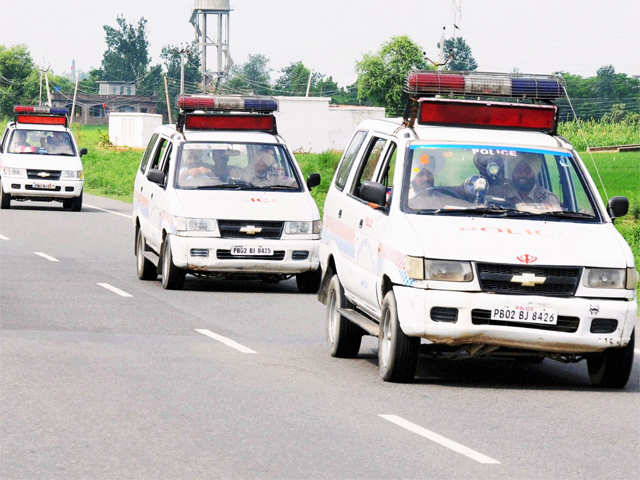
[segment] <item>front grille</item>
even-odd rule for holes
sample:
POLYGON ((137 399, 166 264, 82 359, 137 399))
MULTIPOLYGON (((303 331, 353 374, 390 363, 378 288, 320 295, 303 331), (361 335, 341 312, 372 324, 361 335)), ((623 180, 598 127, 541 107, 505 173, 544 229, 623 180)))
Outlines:
POLYGON ((592 320, 590 330, 591 333, 600 334, 612 333, 616 330, 618 326, 618 321, 615 319, 597 318, 592 320))
POLYGON ((569 333, 573 333, 577 331, 580 319, 576 317, 558 316, 556 325, 552 325, 528 323, 512 322, 508 321, 496 320, 491 320, 491 311, 482 309, 473 309, 471 313, 472 319, 472 323, 475 325, 489 325, 504 326, 555 331, 569 333))
POLYGON ((577 288, 581 272, 580 267, 561 267, 531 266, 500 264, 478 263, 477 268, 480 286, 484 292, 504 294, 525 295, 561 296, 565 297, 574 295, 577 288), (524 274, 533 274, 537 277, 545 277, 544 283, 531 286, 524 286, 520 283, 511 281, 514 276, 520 276, 524 274))
POLYGON ((217 250, 216 255, 218 259, 227 260, 245 260, 252 259, 261 260, 282 261, 285 256, 285 250, 276 250, 273 255, 246 255, 240 256, 232 255, 230 250, 217 250))
POLYGON ((280 221, 262 221, 240 220, 218 220, 218 224, 220 232, 222 238, 254 238, 277 239, 281 238, 284 222, 280 221), (243 233, 242 229, 246 229, 243 233))
POLYGON ((433 307, 430 312, 431 320, 438 322, 446 322, 453 323, 457 322, 458 312, 458 308, 440 307, 433 307))
POLYGON ((209 255, 209 249, 201 249, 195 248, 190 250, 190 256, 193 257, 208 257, 209 255))
POLYGON ((45 189, 41 188, 35 188, 31 185, 25 185, 25 189, 27 190, 34 191, 45 191, 49 192, 53 191, 57 192, 61 190, 61 189, 60 185, 50 189, 49 188, 45 189))
POLYGON ((28 169, 27 174, 28 178, 34 180, 60 180, 61 171, 57 170, 46 170, 32 169, 28 169), (43 175, 46 174, 46 176, 43 175))

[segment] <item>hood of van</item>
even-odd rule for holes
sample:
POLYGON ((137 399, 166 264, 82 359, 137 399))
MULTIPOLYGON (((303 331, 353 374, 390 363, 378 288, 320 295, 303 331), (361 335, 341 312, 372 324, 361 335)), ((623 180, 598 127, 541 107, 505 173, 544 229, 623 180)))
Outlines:
POLYGON ((496 263, 542 265, 583 266, 610 268, 624 268, 631 260, 630 248, 612 224, 590 224, 562 221, 539 221, 516 219, 449 216, 427 216, 410 215, 406 216, 423 249, 418 255, 438 259, 456 259, 496 263))
POLYGON ((39 170, 78 170, 82 169, 82 164, 79 157, 50 155, 26 154, 4 154, 1 158, 1 163, 3 167, 21 168, 39 170))
POLYGON ((198 218, 208 218, 234 220, 293 221, 312 221, 320 218, 316 205, 310 195, 306 192, 274 192, 207 190, 174 190, 176 204, 173 213, 179 216, 198 218))

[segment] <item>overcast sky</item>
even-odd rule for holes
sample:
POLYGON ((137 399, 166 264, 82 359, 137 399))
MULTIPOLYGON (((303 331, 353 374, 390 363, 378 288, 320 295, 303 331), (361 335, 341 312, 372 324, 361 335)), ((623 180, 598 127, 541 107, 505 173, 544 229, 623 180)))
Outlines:
MULTIPOLYGON (((299 60, 314 70, 333 77, 342 86, 352 83, 356 78, 354 66, 364 53, 375 51, 392 36, 407 35, 433 57, 437 56, 437 46, 444 25, 451 29, 453 14, 453 0, 231 0, 231 54, 236 64, 244 63, 250 53, 262 53, 269 58, 274 78, 282 67, 299 60)), ((612 64, 618 72, 640 76, 640 2, 636 0, 462 0, 461 34, 469 44, 481 71, 509 72, 516 68, 525 73, 549 73, 561 70, 590 77, 603 65, 612 64)), ((59 74, 68 72, 73 58, 83 72, 99 66, 105 49, 103 24, 114 25, 116 16, 121 13, 133 24, 141 15, 147 19, 151 54, 155 63, 163 45, 191 41, 194 37, 193 27, 188 23, 194 0, 0 0, 0 45, 27 44, 37 64, 49 65, 59 74)))

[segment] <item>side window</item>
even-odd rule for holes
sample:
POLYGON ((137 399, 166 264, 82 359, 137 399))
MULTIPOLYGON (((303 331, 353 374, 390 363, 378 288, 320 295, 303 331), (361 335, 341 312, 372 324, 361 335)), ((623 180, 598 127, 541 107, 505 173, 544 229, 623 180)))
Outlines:
POLYGON ((7 141, 9 130, 9 128, 6 128, 3 135, 2 139, 0 142, 0 151, 4 151, 6 149, 7 145, 7 141))
POLYGON ((344 153, 341 163, 339 165, 335 180, 335 187, 342 191, 344 187, 353 163, 361 146, 366 136, 366 131, 358 131, 355 135, 344 153))
POLYGON ((144 173, 155 144, 157 140, 158 136, 157 134, 153 134, 151 138, 149 143, 144 153, 140 166, 140 170, 143 174, 144 173))
POLYGON ((375 181, 374 177, 376 170, 376 168, 381 158, 387 140, 382 138, 373 137, 368 147, 367 153, 365 156, 361 165, 359 173, 353 187, 352 192, 355 196, 359 196, 359 189, 361 184, 366 181, 375 181))
POLYGON ((166 149, 168 143, 166 139, 160 138, 158 145, 153 156, 149 170, 152 169, 159 169, 161 166, 161 161, 163 160, 166 149))
POLYGON ((167 182, 170 165, 170 161, 173 147, 173 144, 169 142, 165 153, 164 159, 162 163, 162 170, 164 174, 164 183, 166 186, 167 182))
POLYGON ((397 147, 394 142, 390 142, 385 159, 385 163, 380 176, 380 183, 384 184, 388 188, 393 186, 393 179, 395 168, 396 159, 397 153, 397 147))

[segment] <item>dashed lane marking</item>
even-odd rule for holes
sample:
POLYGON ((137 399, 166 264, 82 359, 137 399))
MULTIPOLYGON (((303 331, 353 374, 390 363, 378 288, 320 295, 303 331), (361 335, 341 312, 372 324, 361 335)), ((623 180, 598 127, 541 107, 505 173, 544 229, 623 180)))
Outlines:
POLYGON ((206 336, 224 344, 242 353, 249 354, 256 354, 257 352, 230 339, 221 335, 215 333, 207 329, 195 329, 196 332, 206 336))
POLYGON ((59 262, 59 260, 53 257, 42 252, 33 252, 34 254, 43 258, 51 262, 59 262))
POLYGON ((500 464, 500 462, 445 437, 420 426, 396 415, 387 415, 381 414, 380 417, 411 432, 428 439, 455 452, 465 456, 483 464, 500 464))
POLYGON ((122 297, 129 298, 134 296, 114 286, 107 283, 97 283, 97 285, 102 287, 122 297))
POLYGON ((6 241, 10 240, 9 238, 1 234, 0 235, 0 240, 6 241))
POLYGON ((115 215, 123 217, 128 219, 132 219, 133 218, 131 215, 127 215, 122 213, 92 205, 88 204, 85 203, 84 206, 93 209, 101 211, 115 215))

